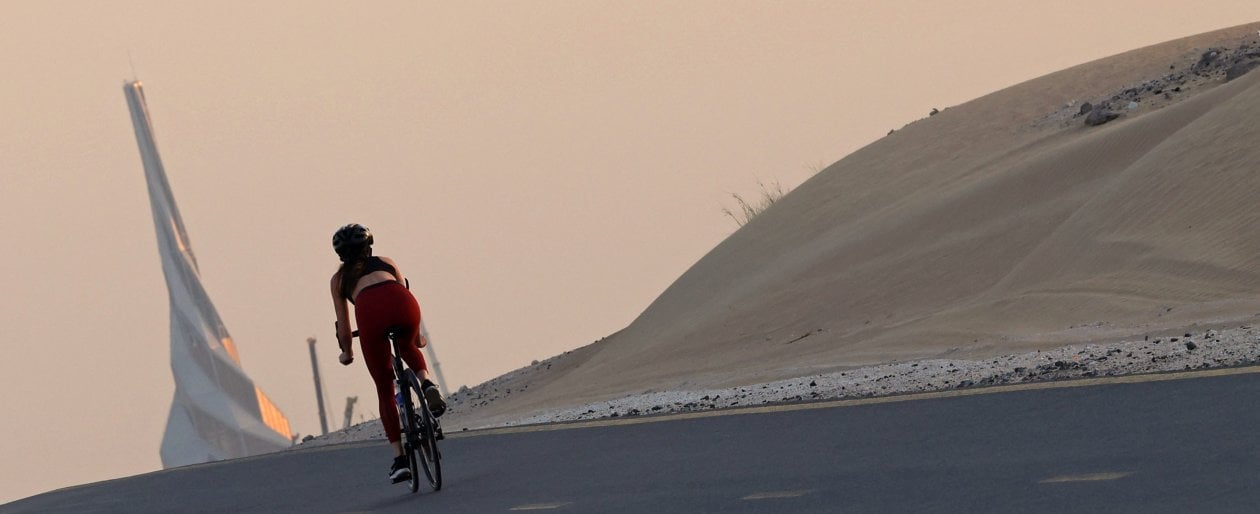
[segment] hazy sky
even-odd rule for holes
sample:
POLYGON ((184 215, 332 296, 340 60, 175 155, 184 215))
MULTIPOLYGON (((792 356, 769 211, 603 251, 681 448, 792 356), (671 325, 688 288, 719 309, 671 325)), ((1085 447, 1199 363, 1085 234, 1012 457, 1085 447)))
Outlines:
POLYGON ((1145 45, 1260 19, 1260 3, 1253 0, 1162 3, 1132 1, 646 2, 39 2, 0 2, 0 216, 5 228, 0 315, 8 340, 0 365, 0 503, 71 484, 157 470, 159 443, 174 388, 169 368, 168 307, 143 175, 121 85, 134 76, 144 82, 157 141, 208 290, 236 342, 245 369, 304 434, 319 431, 305 338, 317 335, 332 424, 339 427, 346 396, 359 396, 360 413, 375 416, 371 382, 361 360, 348 368, 337 365, 327 281, 338 263, 328 244, 332 231, 349 221, 366 224, 377 234, 377 253, 395 258, 410 276, 451 386, 475 383, 603 337, 625 326, 684 270, 736 228, 720 211, 731 192, 754 195, 758 178, 794 187, 826 165, 937 107, 944 108, 1058 69, 1145 45))

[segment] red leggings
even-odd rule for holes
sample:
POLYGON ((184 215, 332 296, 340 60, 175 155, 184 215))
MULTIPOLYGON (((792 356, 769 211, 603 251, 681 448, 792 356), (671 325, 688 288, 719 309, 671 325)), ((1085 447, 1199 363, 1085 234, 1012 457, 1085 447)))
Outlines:
POLYGON ((386 335, 390 328, 402 329, 401 337, 402 359, 412 370, 428 370, 420 350, 413 344, 418 333, 421 314, 417 301, 405 287, 397 282, 388 281, 372 285, 362 290, 355 299, 355 313, 363 359, 375 384, 378 400, 378 408, 387 438, 390 442, 400 441, 400 422, 394 396, 394 376, 392 366, 392 349, 386 335))

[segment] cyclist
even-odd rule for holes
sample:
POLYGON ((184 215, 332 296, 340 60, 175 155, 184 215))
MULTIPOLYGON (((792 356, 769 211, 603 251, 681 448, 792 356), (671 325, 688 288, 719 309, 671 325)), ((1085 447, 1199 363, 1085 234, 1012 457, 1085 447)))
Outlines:
POLYGON ((360 224, 348 224, 337 230, 332 237, 333 246, 342 263, 332 278, 330 286, 337 317, 337 338, 341 350, 340 361, 345 366, 354 361, 348 302, 355 305, 355 316, 364 361, 375 384, 381 421, 388 440, 396 454, 388 476, 395 483, 410 479, 410 470, 400 442, 400 422, 396 405, 391 354, 392 350, 386 334, 388 329, 398 327, 403 329, 402 340, 414 343, 401 346, 402 358, 409 367, 421 374, 423 391, 434 415, 439 417, 447 407, 437 387, 430 379, 425 361, 418 348, 428 345, 419 330, 421 315, 417 301, 405 286, 404 276, 392 259, 372 255, 373 234, 360 224))

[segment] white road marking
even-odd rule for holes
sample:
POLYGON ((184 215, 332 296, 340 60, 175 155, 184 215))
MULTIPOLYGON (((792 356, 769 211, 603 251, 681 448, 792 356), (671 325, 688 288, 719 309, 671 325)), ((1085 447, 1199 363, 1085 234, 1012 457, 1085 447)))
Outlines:
POLYGON ((1095 473, 1057 476, 1041 480, 1037 483, 1046 484, 1091 481, 1103 481, 1114 480, 1130 476, 1134 472, 1102 472, 1100 473, 1095 473))
POLYGON ((572 504, 572 502, 553 502, 551 503, 539 503, 516 506, 509 509, 511 511, 523 511, 546 510, 551 510, 560 508, 572 504))
POLYGON ((794 498, 802 496, 812 491, 810 490, 794 490, 792 491, 770 491, 753 493, 743 497, 742 500, 756 500, 773 499, 794 498))

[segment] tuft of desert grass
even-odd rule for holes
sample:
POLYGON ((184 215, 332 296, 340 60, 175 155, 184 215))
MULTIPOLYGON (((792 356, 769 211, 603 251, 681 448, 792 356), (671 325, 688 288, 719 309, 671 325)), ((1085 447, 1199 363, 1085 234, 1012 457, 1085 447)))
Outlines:
POLYGON ((737 193, 730 193, 738 206, 734 209, 724 206, 721 211, 742 227, 779 200, 786 194, 778 181, 774 180, 767 183, 757 180, 761 193, 750 201, 737 193))

